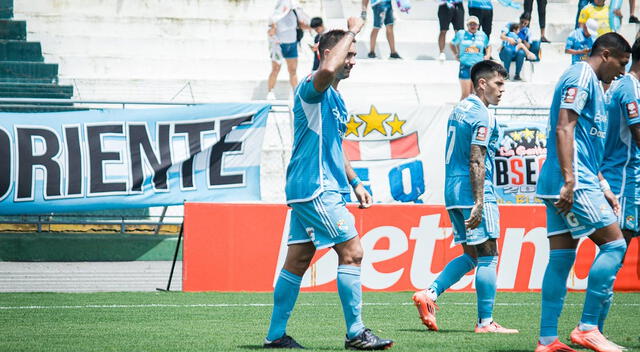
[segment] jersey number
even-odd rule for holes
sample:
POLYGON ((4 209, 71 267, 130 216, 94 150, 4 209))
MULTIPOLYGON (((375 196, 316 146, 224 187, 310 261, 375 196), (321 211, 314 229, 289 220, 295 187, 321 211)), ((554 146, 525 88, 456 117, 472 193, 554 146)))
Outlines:
POLYGON ((449 144, 446 155, 445 162, 447 165, 449 162, 454 149, 456 132, 456 127, 454 126, 450 126, 448 130, 447 139, 449 140, 449 144))

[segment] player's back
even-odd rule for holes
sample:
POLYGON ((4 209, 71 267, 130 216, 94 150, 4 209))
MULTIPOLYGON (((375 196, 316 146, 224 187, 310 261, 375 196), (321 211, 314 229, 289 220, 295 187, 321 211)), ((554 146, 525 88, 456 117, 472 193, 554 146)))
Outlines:
POLYGON ((495 191, 493 185, 493 160, 497 147, 499 135, 497 123, 482 101, 476 95, 470 95, 455 106, 449 117, 447 128, 447 137, 445 153, 445 203, 448 208, 469 207, 474 203, 470 179, 470 152, 472 144, 482 146, 487 149, 485 159, 485 184, 484 188, 485 202, 495 202, 495 191))
POLYGON ((640 149, 636 144, 630 132, 629 126, 640 122, 640 115, 638 103, 640 96, 640 83, 632 74, 628 74, 613 83, 606 95, 607 109, 609 120, 608 131, 605 146, 605 155, 601 171, 603 175, 610 185, 613 192, 617 195, 622 195, 635 198, 640 197, 640 149))
POLYGON ((574 160, 573 169, 576 182, 575 189, 599 189, 599 181, 597 176, 604 156, 604 144, 607 128, 607 117, 604 102, 604 91, 595 73, 589 64, 585 62, 580 62, 569 67, 561 77, 555 88, 552 104, 550 110, 549 122, 547 134, 547 158, 543 166, 538 180, 537 195, 542 198, 557 197, 564 181, 560 168, 557 150, 557 139, 556 130, 559 114, 561 109, 573 110, 578 116, 574 132, 574 160))

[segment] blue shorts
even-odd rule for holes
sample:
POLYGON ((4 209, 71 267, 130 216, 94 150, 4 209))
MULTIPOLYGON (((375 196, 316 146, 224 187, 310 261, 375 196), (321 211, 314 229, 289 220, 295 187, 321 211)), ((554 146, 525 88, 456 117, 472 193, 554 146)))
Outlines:
POLYGON ((394 21, 392 6, 391 1, 386 1, 375 5, 372 7, 373 13, 373 28, 381 28, 382 24, 387 25, 393 25, 394 21))
POLYGON ((547 226, 547 237, 570 232, 572 237, 576 239, 590 235, 598 229, 608 226, 618 221, 618 220, 611 207, 605 198, 603 192, 597 189, 579 189, 574 192, 574 202, 571 211, 565 215, 558 213, 558 209, 554 205, 557 199, 547 198, 543 199, 546 206, 547 226))
POLYGON ((280 45, 282 52, 283 57, 286 59, 291 59, 296 58, 298 57, 297 42, 293 42, 295 43, 281 43, 280 45))
POLYGON ((311 201, 290 204, 292 210, 290 214, 288 245, 299 243, 313 242, 314 246, 318 249, 332 247, 336 244, 348 241, 357 235, 354 217, 346 208, 346 203, 342 194, 334 191, 325 191, 311 201))
POLYGON ((453 226, 454 241, 456 244, 465 243, 468 245, 478 245, 490 239, 498 239, 500 234, 499 219, 499 211, 496 203, 484 203, 482 220, 478 227, 472 230, 467 230, 464 221, 469 218, 472 208, 458 208, 448 209, 448 213, 453 226))
POLYGON ((459 79, 464 80, 470 80, 471 76, 470 72, 471 70, 471 66, 460 64, 459 71, 459 79))
POLYGON ((621 210, 619 222, 621 229, 632 232, 634 238, 640 236, 640 226, 638 222, 638 217, 640 214, 640 198, 627 197, 620 198, 621 210))

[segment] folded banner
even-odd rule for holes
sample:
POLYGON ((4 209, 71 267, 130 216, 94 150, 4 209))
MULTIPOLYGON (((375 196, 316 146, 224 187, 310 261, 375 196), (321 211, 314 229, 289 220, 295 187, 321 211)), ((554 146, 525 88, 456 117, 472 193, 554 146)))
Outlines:
POLYGON ((181 204, 186 200, 216 202, 260 200, 260 153, 270 105, 230 103, 192 106, 180 108, 120 110, 96 110, 71 112, 26 114, 10 113, 2 114, 0 125, 0 214, 25 214, 141 207, 181 204))

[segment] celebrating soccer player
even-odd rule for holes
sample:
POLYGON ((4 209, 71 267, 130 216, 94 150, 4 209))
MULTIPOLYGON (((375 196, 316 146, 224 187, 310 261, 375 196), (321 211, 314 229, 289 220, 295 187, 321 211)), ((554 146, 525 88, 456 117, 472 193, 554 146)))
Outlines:
POLYGON ((620 267, 626 249, 626 245, 615 214, 619 209, 617 199, 603 180, 600 170, 605 152, 605 141, 608 124, 603 90, 600 81, 608 85, 616 76, 624 74, 624 68, 629 60, 630 46, 623 37, 615 33, 608 33, 601 36, 595 41, 588 59, 573 65, 562 75, 556 87, 550 111, 546 161, 543 166, 538 179, 537 196, 544 200, 547 210, 547 230, 550 247, 549 259, 542 285, 542 307, 539 342, 536 351, 574 351, 559 341, 557 327, 567 290, 566 285, 568 274, 574 262, 579 239, 588 236, 600 249, 590 269, 582 317, 579 324, 570 334, 570 339, 574 343, 596 351, 620 351, 620 347, 606 339, 597 327, 604 303, 611 299, 613 283, 620 267))
POLYGON ((362 19, 353 17, 348 19, 348 31, 332 30, 322 35, 318 48, 320 55, 319 69, 302 81, 296 88, 294 102, 294 140, 291 160, 287 170, 286 195, 288 204, 292 209, 290 217, 290 235, 288 241, 288 251, 285 262, 274 289, 274 305, 269 330, 264 344, 264 348, 303 348, 296 341, 285 333, 288 319, 295 304, 303 275, 309 266, 316 249, 331 247, 338 253, 337 286, 347 328, 345 348, 359 350, 378 350, 390 348, 394 341, 379 338, 364 326, 361 317, 361 294, 360 268, 363 252, 355 227, 354 219, 345 206, 344 195, 349 193, 350 184, 362 208, 370 206, 373 200, 353 170, 342 149, 342 138, 346 130, 347 112, 344 101, 336 89, 341 80, 348 78, 351 70, 355 64, 356 49, 355 38, 365 24, 362 19))
POLYGON ((486 60, 475 64, 471 69, 471 78, 475 93, 458 103, 449 117, 447 134, 445 164, 446 171, 445 188, 445 203, 452 223, 455 243, 462 244, 464 254, 452 260, 428 289, 414 293, 413 298, 423 323, 430 330, 438 331, 435 315, 437 297, 466 274, 477 266, 475 282, 477 295, 478 321, 475 329, 475 333, 517 333, 518 330, 505 328, 494 322, 492 316, 496 290, 496 268, 498 257, 496 240, 499 236, 499 215, 493 181, 493 171, 494 159, 498 146, 500 130, 493 115, 487 108, 490 104, 497 105, 504 90, 504 83, 507 73, 503 66, 491 60, 486 60))
MULTIPOLYGON (((632 63, 630 70, 623 78, 615 81, 607 92, 607 109, 609 120, 608 131, 605 146, 605 155, 601 171, 606 181, 602 181, 605 188, 609 188, 620 199, 621 209, 619 216, 619 223, 628 246, 632 238, 640 235, 640 227, 638 223, 638 217, 640 213, 640 114, 638 110, 640 102, 640 84, 638 80, 640 76, 640 39, 636 39, 631 51, 632 63)), ((612 292, 610 298, 605 301, 597 327, 603 332, 604 323, 611 303, 612 292)))

